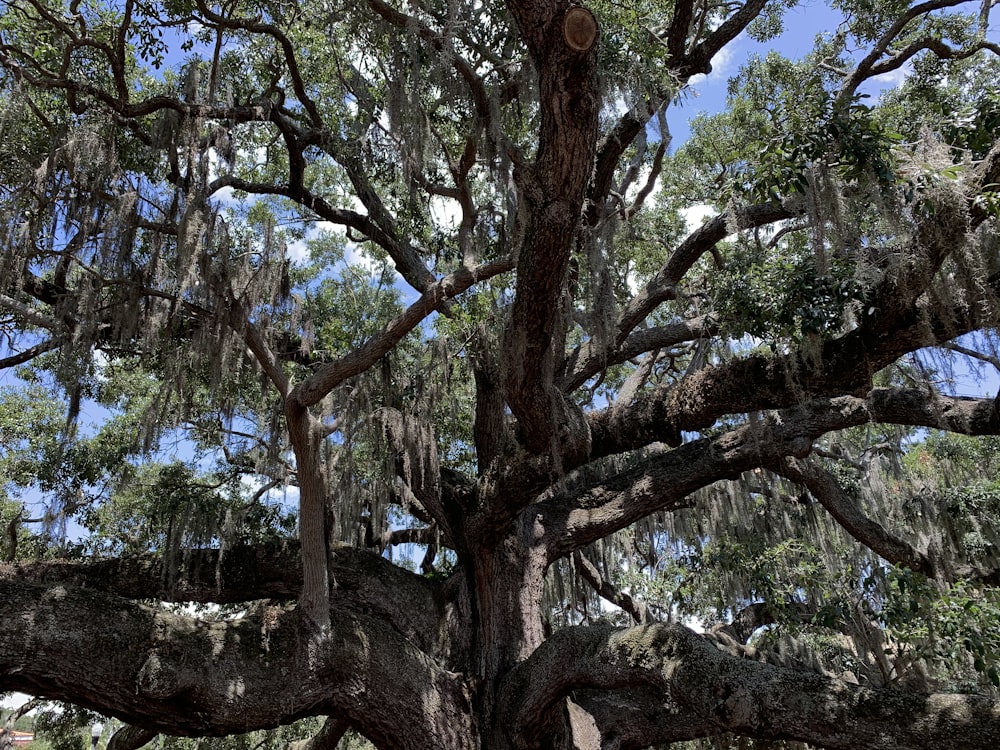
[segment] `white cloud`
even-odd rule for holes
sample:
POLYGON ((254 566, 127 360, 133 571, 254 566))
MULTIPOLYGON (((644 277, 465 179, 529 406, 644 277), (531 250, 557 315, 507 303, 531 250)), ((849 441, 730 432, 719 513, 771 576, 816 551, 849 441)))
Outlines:
POLYGON ((367 271, 371 276, 375 276, 381 272, 381 264, 364 251, 362 247, 355 243, 348 243, 345 251, 344 260, 345 265, 359 267, 367 271))
POLYGON ((5 697, 5 698, 0 704, 1 705, 12 710, 20 707, 32 699, 32 696, 15 692, 5 697))
POLYGON ((728 80, 733 68, 735 57, 735 48, 742 37, 738 36, 734 40, 722 48, 711 60, 712 70, 708 75, 702 74, 696 74, 689 79, 689 84, 696 87, 702 84, 709 84, 728 80))
POLYGON ((235 197, 233 188, 229 186, 224 186, 213 193, 211 197, 213 201, 215 201, 223 206, 233 206, 239 203, 239 201, 235 197))
POLYGON ((289 260, 295 263, 301 263, 305 261, 309 258, 309 242, 317 237, 322 233, 331 233, 343 235, 344 231, 343 227, 328 221, 319 221, 309 224, 306 229, 304 238, 288 243, 286 250, 286 254, 289 260))
POLYGON ((432 196, 429 203, 429 209, 432 220, 437 227, 443 231, 453 231, 458 227, 462 219, 462 214, 461 207, 457 201, 440 196, 432 196))
POLYGON ((695 617, 687 616, 682 619, 682 624, 697 633, 701 634, 707 632, 703 621, 695 617))
POLYGON ((294 263, 302 263, 308 258, 309 253, 306 239, 296 240, 288 244, 286 248, 286 253, 289 260, 294 263))
POLYGON ((874 77, 872 80, 881 89, 896 89, 902 86, 913 71, 912 64, 909 62, 894 70, 874 77))
POLYGON ((697 229, 701 226, 709 219, 715 217, 718 213, 713 207, 707 204, 696 204, 681 209, 680 212, 686 223, 687 231, 689 234, 697 229))

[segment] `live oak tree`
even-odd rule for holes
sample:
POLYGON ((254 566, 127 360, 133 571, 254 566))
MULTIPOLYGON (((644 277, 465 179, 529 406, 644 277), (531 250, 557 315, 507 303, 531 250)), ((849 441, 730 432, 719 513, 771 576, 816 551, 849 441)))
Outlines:
POLYGON ((138 747, 156 735, 217 738, 311 720, 310 748, 334 748, 349 729, 381 748, 636 748, 729 736, 837 748, 986 748, 1000 745, 997 613, 1000 407, 993 397, 956 396, 985 368, 997 373, 1000 72, 987 1, 834 2, 844 19, 802 60, 755 56, 732 78, 727 111, 697 119, 685 144, 670 142, 692 84, 736 38, 775 39, 791 0, 615 2, 420 0, 168 0, 8 0, 0 17, 1 364, 0 461, 6 563, 0 569, 0 686, 122 720, 115 748, 138 747), (887 76, 907 74, 900 87, 878 94, 887 76))

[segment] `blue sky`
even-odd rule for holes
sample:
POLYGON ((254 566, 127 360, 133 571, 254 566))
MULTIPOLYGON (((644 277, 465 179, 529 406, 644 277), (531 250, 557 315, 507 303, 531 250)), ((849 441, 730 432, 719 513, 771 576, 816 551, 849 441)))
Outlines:
MULTIPOLYGON (((833 34, 844 18, 842 13, 817 0, 806 0, 784 14, 784 31, 775 39, 761 43, 742 33, 721 51, 713 61, 713 71, 707 76, 698 76, 690 82, 696 95, 687 98, 668 120, 673 138, 671 146, 673 150, 682 145, 689 135, 688 121, 700 114, 712 114, 723 110, 726 105, 727 83, 753 55, 765 56, 768 52, 775 51, 790 59, 800 59, 812 51, 817 34, 833 34)), ((884 87, 892 87, 902 82, 903 69, 898 74, 879 83, 884 87)), ((873 94, 878 87, 870 84, 866 90, 873 94)))

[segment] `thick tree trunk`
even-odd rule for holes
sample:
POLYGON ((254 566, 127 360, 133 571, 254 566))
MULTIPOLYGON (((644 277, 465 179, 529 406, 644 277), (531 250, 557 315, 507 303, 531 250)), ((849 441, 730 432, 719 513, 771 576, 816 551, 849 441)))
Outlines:
POLYGON ((498 750, 509 747, 509 735, 504 726, 496 723, 496 709, 501 682, 514 666, 529 656, 544 640, 543 614, 541 610, 542 593, 547 562, 543 548, 532 548, 516 537, 509 537, 497 546, 484 551, 475 558, 474 589, 476 614, 473 670, 476 675, 479 688, 477 703, 481 721, 483 750, 498 750))
POLYGON ((564 346, 558 335, 562 322, 560 301, 583 210, 584 197, 592 175, 597 139, 599 102, 596 58, 593 43, 598 31, 589 12, 564 2, 544 3, 514 0, 508 4, 526 40, 538 76, 541 120, 535 162, 516 173, 527 231, 519 254, 515 298, 505 336, 507 401, 520 426, 524 443, 532 453, 555 452, 556 460, 581 461, 590 451, 589 435, 582 420, 575 419, 574 408, 555 385, 556 358, 561 362, 564 346), (574 46, 582 34, 587 43, 574 46))

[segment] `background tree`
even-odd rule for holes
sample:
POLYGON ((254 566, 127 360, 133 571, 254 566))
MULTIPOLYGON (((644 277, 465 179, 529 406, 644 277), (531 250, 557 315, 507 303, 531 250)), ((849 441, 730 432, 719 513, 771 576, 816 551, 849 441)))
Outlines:
POLYGON ((695 77, 740 33, 765 41, 778 35, 789 1, 612 3, 341 0, 9 1, 0 19, 1 365, 10 373, 0 394, 0 469, 6 564, 0 569, 0 690, 20 690, 129 723, 111 742, 117 750, 140 746, 155 735, 223 737, 240 748, 305 739, 309 748, 334 747, 350 729, 382 748, 637 748, 726 736, 839 748, 995 747, 998 743, 997 400, 955 395, 979 371, 997 382, 998 65, 988 2, 835 2, 844 19, 802 60, 755 56, 731 82, 727 111, 695 121, 690 139, 671 152, 668 125, 695 77), (875 101, 864 97, 876 78, 912 69, 904 85, 875 101), (711 216, 691 231, 684 218, 695 209, 711 216), (293 731, 253 735, 303 719, 293 731))

